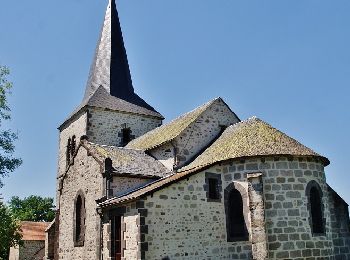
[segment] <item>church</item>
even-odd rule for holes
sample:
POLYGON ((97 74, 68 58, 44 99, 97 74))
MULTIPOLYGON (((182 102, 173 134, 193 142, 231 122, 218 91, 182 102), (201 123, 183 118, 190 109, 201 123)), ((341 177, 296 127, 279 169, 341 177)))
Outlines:
POLYGON ((256 117, 241 120, 222 98, 215 98, 166 124, 162 123, 164 118, 158 111, 139 96, 134 91, 115 0, 109 0, 102 29, 91 68, 82 102, 59 127, 59 151, 57 180, 56 217, 46 230, 45 259, 165 260, 190 259, 350 259, 350 225, 348 205, 326 182, 325 167, 330 164, 328 159, 256 117))

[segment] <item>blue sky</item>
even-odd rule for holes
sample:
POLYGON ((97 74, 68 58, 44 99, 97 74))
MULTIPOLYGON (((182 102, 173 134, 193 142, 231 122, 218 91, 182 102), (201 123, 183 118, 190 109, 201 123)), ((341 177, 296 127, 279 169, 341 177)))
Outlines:
MULTIPOLYGON (((221 96, 242 119, 256 115, 330 159, 331 165, 326 168, 328 183, 350 203, 348 163, 350 159, 350 111, 349 107, 350 89, 350 1, 288 1, 272 0, 266 1, 204 0, 117 0, 135 90, 169 120, 217 96, 221 96)), ((11 99, 13 119, 9 125, 18 131, 17 153, 24 161, 23 165, 5 181, 5 187, 0 191, 7 201, 13 194, 21 197, 35 194, 54 197, 57 162, 58 126, 82 99, 90 65, 102 22, 107 2, 103 0, 19 1, 3 0, 0 9, 0 64, 9 66, 14 87, 11 99)))

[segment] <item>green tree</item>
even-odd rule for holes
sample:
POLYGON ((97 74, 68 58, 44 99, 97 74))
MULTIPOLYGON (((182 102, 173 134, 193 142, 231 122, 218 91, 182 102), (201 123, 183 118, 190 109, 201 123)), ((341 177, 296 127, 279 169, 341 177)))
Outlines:
POLYGON ((54 206, 53 202, 53 198, 43 198, 39 196, 33 196, 33 195, 26 198, 22 199, 16 196, 12 197, 9 202, 9 206, 12 213, 14 217, 21 221, 49 222, 53 220, 55 216, 54 206))
POLYGON ((9 249, 14 246, 23 244, 22 243, 21 238, 22 236, 20 232, 20 224, 13 216, 7 206, 0 202, 0 260, 3 260, 8 259, 9 249))
POLYGON ((20 166, 22 162, 20 158, 15 158, 13 155, 15 147, 14 142, 17 138, 17 134, 8 129, 4 129, 3 123, 11 118, 10 113, 10 109, 8 103, 8 95, 11 93, 12 83, 7 80, 7 76, 9 75, 9 68, 2 66, 0 66, 0 189, 3 185, 2 178, 6 176, 20 166))

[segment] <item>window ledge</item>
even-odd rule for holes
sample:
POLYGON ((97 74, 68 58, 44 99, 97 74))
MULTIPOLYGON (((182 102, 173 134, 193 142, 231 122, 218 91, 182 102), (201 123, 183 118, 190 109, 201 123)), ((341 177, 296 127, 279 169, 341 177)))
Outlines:
POLYGON ((75 241, 74 243, 74 247, 83 247, 84 245, 84 241, 75 241))
POLYGON ((312 233, 312 236, 315 237, 326 236, 326 233, 312 233))
POLYGON ((243 242, 247 242, 249 241, 249 237, 247 236, 243 237, 231 237, 226 240, 229 242, 239 242, 239 241, 243 242))

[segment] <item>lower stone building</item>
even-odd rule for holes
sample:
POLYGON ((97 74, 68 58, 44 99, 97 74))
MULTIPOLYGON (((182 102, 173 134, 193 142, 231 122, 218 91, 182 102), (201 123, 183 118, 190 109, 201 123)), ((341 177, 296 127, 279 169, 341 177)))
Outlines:
POLYGON ((45 247, 45 231, 49 224, 45 222, 36 222, 23 221, 21 224, 21 230, 23 245, 18 246, 10 248, 9 260, 43 260, 45 253, 44 254, 45 247))
POLYGON ((82 103, 59 128, 59 151, 57 185, 57 209, 55 221, 47 228, 45 259, 93 259, 134 260, 138 259, 161 260, 172 259, 350 259, 350 226, 348 205, 326 182, 325 167, 330 163, 327 158, 317 153, 263 121, 255 117, 242 121, 221 98, 217 98, 185 114, 166 124, 162 124, 164 117, 134 92, 115 1, 110 0, 82 103))

